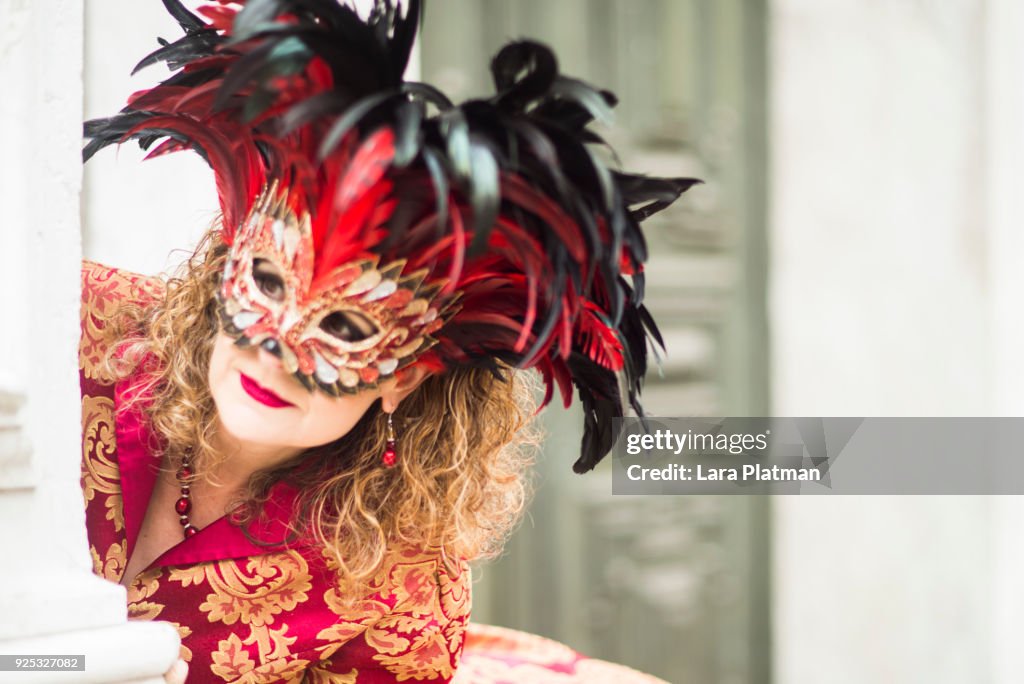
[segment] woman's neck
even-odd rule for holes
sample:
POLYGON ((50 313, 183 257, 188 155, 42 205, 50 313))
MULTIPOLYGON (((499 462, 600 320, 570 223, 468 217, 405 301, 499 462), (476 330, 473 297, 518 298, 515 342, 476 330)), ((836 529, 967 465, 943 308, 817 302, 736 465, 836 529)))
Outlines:
POLYGON ((212 439, 212 445, 215 451, 221 458, 215 459, 219 462, 210 471, 211 478, 222 486, 226 492, 238 492, 243 488, 254 473, 280 464, 301 453, 301 449, 249 442, 230 434, 219 425, 212 439))

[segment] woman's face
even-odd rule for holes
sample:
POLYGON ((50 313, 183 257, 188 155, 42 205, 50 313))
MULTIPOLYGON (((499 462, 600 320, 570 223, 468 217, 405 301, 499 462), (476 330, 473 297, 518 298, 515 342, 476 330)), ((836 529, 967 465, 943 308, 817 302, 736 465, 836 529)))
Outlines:
POLYGON ((236 441, 265 449, 297 453, 304 449, 329 443, 348 433, 381 394, 379 389, 367 390, 335 398, 320 391, 308 392, 296 378, 286 372, 278 358, 262 348, 255 347, 241 348, 230 337, 220 331, 216 338, 210 362, 209 384, 219 415, 220 428, 236 441))

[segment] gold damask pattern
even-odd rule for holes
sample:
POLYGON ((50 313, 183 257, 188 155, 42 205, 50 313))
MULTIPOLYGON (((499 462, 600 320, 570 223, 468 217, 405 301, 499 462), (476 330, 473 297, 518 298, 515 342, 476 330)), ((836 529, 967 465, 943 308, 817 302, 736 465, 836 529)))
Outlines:
POLYGON ((87 395, 82 398, 83 441, 82 480, 83 493, 87 507, 97 494, 105 494, 106 518, 112 522, 116 532, 122 531, 124 522, 121 491, 118 466, 115 461, 116 453, 114 418, 114 402, 108 397, 87 395))
POLYGON ((318 663, 307 670, 305 675, 305 679, 302 680, 303 684, 357 684, 358 671, 354 668, 347 672, 341 673, 331 671, 327 668, 327 664, 322 664, 318 663))
MULTIPOLYGON (((283 661, 293 654, 290 649, 298 635, 289 635, 289 625, 277 619, 306 601, 313 582, 305 559, 295 550, 250 558, 245 562, 229 560, 170 570, 169 581, 179 582, 183 588, 204 583, 210 591, 198 609, 207 615, 208 621, 232 625, 238 622, 249 627, 249 634, 243 639, 234 633, 219 642, 217 651, 212 654, 214 673, 229 682, 259 672, 244 646, 256 645, 259 661, 271 665, 273 661, 283 661), (276 620, 282 626, 277 629, 272 628, 276 620)), ((285 670, 272 669, 263 674, 281 678, 287 674, 285 670)), ((297 667, 304 668, 308 661, 296 659, 289 662, 297 667)), ((263 678, 243 681, 277 681, 263 678)))
POLYGON ((187 646, 185 644, 185 640, 192 634, 192 630, 187 626, 172 621, 171 623, 177 630, 182 643, 180 649, 179 657, 188 663, 192 663, 193 655, 192 650, 187 646))
POLYGON ((118 582, 123 574, 127 561, 124 544, 116 542, 108 546, 102 559, 95 546, 91 544, 90 551, 93 563, 93 573, 113 582, 118 582))
MULTIPOLYGON (((287 653, 278 658, 257 666, 243 646, 253 643, 251 639, 242 640, 235 634, 231 634, 228 639, 220 641, 218 650, 212 654, 213 662, 212 672, 226 681, 248 684, 270 684, 276 682, 301 682, 309 661, 302 659, 288 659, 284 657, 287 653)), ((287 626, 276 632, 278 637, 287 630, 287 626)))
POLYGON ((145 619, 150 620, 157 619, 164 607, 163 605, 149 600, 155 595, 159 588, 159 580, 162 573, 158 567, 144 572, 132 579, 128 589, 129 619, 145 619))

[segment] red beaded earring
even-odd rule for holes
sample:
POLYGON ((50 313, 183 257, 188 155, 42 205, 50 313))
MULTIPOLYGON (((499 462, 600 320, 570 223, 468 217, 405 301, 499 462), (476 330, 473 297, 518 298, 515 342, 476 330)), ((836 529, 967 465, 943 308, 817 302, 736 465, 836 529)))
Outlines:
POLYGON ((392 419, 392 413, 387 413, 387 439, 386 446, 381 459, 384 466, 390 468, 396 465, 397 461, 396 441, 392 419))

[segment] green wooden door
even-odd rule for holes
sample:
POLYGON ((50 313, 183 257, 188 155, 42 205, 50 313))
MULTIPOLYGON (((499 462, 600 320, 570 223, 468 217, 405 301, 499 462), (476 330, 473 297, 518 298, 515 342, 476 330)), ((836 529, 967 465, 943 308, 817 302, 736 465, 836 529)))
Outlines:
MULTIPOLYGON (((651 251, 647 301, 665 333, 669 355, 647 381, 645 405, 652 415, 769 415, 765 289, 767 257, 765 243, 765 0, 447 0, 428 3, 420 48, 423 78, 459 98, 491 94, 488 60, 509 39, 529 37, 555 46, 563 71, 614 91, 620 98, 615 129, 602 131, 620 153, 625 169, 659 175, 695 175, 708 181, 646 224, 651 251)), ((607 462, 590 476, 575 476, 569 469, 578 449, 580 419, 574 412, 550 410, 544 418, 550 435, 539 464, 539 488, 529 514, 501 560, 478 568, 474 594, 474 619, 551 636, 593 656, 628 664, 678 684, 769 682, 769 503, 764 497, 612 497, 607 462)))

